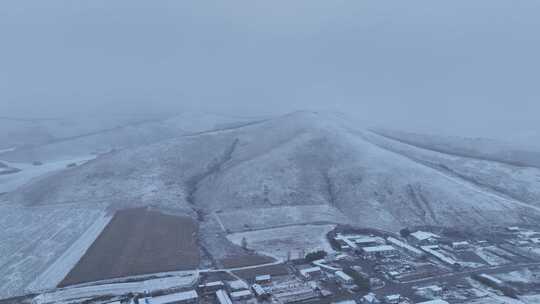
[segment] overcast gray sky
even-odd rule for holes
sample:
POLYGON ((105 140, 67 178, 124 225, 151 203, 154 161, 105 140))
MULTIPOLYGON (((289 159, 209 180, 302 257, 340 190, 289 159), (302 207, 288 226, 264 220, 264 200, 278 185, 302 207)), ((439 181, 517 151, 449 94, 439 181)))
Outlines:
POLYGON ((335 110, 354 114, 364 120, 396 126, 475 134, 540 134, 538 115, 540 111, 540 1, 511 0, 385 1, 342 0, 268 1, 248 0, 226 1, 137 1, 131 0, 47 1, 1 0, 0 8, 0 113, 10 115, 60 115, 76 112, 139 112, 191 108, 243 114, 278 113, 300 109, 335 110))

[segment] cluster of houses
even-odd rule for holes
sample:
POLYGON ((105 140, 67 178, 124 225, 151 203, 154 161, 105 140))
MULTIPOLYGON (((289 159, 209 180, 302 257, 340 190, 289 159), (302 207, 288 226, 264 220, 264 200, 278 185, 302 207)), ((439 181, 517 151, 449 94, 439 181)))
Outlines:
POLYGON ((257 276, 254 284, 250 286, 243 280, 237 280, 224 282, 222 281, 214 281, 199 285, 196 290, 191 290, 174 293, 161 296, 156 296, 136 297, 130 301, 134 304, 193 304, 198 303, 201 297, 210 295, 214 295, 219 304, 231 304, 235 301, 240 301, 249 300, 254 298, 265 299, 269 294, 261 285, 271 283, 270 275, 257 276))
POLYGON ((523 246, 540 245, 540 232, 535 231, 527 229, 521 229, 520 227, 513 226, 505 228, 510 232, 516 236, 515 239, 509 240, 509 243, 516 246, 523 246))
MULTIPOLYGON (((351 275, 350 269, 343 270, 339 262, 342 258, 350 261, 349 257, 358 256, 365 262, 381 259, 378 263, 392 262, 399 266, 408 265, 407 259, 413 258, 417 259, 428 258, 434 263, 445 269, 451 268, 461 269, 459 252, 471 249, 473 245, 467 241, 442 241, 439 235, 424 231, 415 231, 404 237, 366 235, 356 234, 336 234, 333 239, 340 245, 342 252, 332 254, 326 258, 305 264, 301 267, 295 266, 297 273, 288 281, 282 281, 273 278, 269 275, 259 275, 249 284, 242 280, 208 282, 197 286, 196 289, 159 296, 152 297, 148 296, 137 299, 134 304, 193 304, 212 296, 211 300, 221 304, 229 304, 248 301, 249 303, 271 299, 277 303, 285 304, 305 301, 333 294, 329 291, 325 290, 318 284, 330 279, 346 290, 352 290, 356 280, 351 275)), ((391 304, 414 303, 399 294, 377 295, 373 293, 369 293, 360 298, 338 302, 333 304, 391 304)), ((421 302, 415 304, 448 304, 443 298, 443 289, 436 285, 413 288, 415 296, 422 298, 430 298, 434 300, 421 302)), ((527 244, 540 244, 540 233, 515 227, 507 227, 508 231, 516 235, 515 242, 527 242, 527 244)), ((386 282, 398 282, 398 278, 408 274, 407 270, 389 267, 383 271, 388 279, 386 282), (395 276, 391 273, 402 271, 395 276)), ((486 275, 483 279, 487 281, 493 281, 493 285, 500 284, 497 279, 486 275)), ((479 242, 474 242, 475 247, 479 242)))
MULTIPOLYGON (((367 258, 375 259, 375 258, 396 256, 402 251, 416 258, 426 256, 430 256, 452 267, 460 267, 460 263, 441 252, 438 244, 440 236, 430 232, 421 231, 417 231, 410 234, 407 238, 407 242, 390 236, 385 239, 379 237, 355 235, 346 235, 338 234, 334 239, 343 245, 341 248, 345 250, 351 250, 358 254, 362 255, 367 258)), ((452 242, 452 248, 459 250, 468 248, 471 245, 466 241, 452 242)))

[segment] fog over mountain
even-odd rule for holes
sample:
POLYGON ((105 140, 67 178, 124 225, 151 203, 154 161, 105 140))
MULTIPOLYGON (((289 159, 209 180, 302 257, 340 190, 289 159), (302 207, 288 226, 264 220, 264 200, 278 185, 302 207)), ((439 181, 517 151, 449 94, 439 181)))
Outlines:
POLYGON ((428 1, 271 1, 200 2, 192 1, 162 1, 158 4, 147 1, 7 1, 0 6, 0 34, 2 41, 0 52, 0 112, 2 116, 31 117, 57 117, 75 113, 134 114, 192 110, 204 110, 237 115, 281 114, 302 109, 348 112, 369 123, 401 127, 423 132, 519 139, 538 138, 539 89, 536 82, 539 76, 540 63, 536 56, 540 51, 540 39, 538 35, 540 5, 535 1, 515 1, 497 0, 432 2, 428 1))
MULTIPOLYGON (((0 299, 17 297, 5 303, 138 303, 187 303, 186 299, 169 302, 154 298, 175 292, 194 293, 199 304, 213 304, 216 300, 205 288, 210 280, 238 280, 256 304, 271 296, 272 303, 336 303, 366 296, 368 291, 381 298, 399 292, 407 304, 444 297, 443 303, 535 303, 540 297, 540 120, 540 34, 540 1, 477 0, 433 1, 325 1, 321 0, 157 1, 126 0, 62 1, 3 0, 0 7, 0 299), (418 286, 440 284, 444 293, 426 296, 418 286), (315 266, 322 275, 317 279, 301 273, 315 266), (281 278, 273 282, 256 278, 264 273, 281 278), (293 298, 308 295, 313 302, 293 298), (331 296, 322 300, 327 288, 331 296)), ((229 281, 217 298, 233 290, 229 281)))

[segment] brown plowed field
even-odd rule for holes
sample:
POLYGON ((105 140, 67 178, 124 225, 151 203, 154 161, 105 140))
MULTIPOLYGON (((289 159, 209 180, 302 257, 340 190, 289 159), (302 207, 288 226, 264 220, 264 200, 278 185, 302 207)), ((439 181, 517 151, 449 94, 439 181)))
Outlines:
POLYGON ((128 276, 180 270, 196 269, 200 263, 199 249, 196 241, 197 225, 191 218, 167 215, 141 208, 118 211, 108 225, 91 246, 79 262, 59 285, 60 287, 82 283, 128 276))

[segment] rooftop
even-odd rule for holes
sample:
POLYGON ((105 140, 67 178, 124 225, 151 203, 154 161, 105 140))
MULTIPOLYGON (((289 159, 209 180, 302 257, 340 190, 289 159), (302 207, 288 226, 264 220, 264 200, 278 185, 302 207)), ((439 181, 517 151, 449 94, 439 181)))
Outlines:
POLYGON ((389 245, 382 245, 378 246, 366 247, 362 248, 362 250, 367 253, 372 253, 381 252, 392 251, 396 250, 393 246, 389 245))
POLYGON ((405 249, 416 254, 421 255, 422 253, 420 250, 406 243, 401 241, 398 239, 392 237, 388 237, 387 240, 389 242, 397 246, 405 249))
POLYGON ((352 280, 352 278, 348 275, 342 271, 338 271, 334 274, 337 276, 345 280, 352 280))
POLYGON ((165 304, 178 302, 180 301, 193 300, 198 298, 198 294, 194 290, 190 290, 190 291, 175 293, 167 295, 155 297, 149 297, 141 299, 140 303, 157 304, 165 304))
POLYGON ((448 304, 450 303, 441 299, 434 299, 436 300, 432 300, 418 303, 419 304, 448 304))
POLYGON ((300 273, 303 274, 308 274, 312 272, 317 272, 321 271, 321 268, 317 266, 316 267, 312 267, 300 270, 300 273))
POLYGON ((236 280, 234 281, 229 281, 228 284, 229 285, 231 289, 235 290, 244 289, 248 289, 249 287, 247 283, 241 280, 236 280))
POLYGON ((432 238, 439 238, 439 236, 430 232, 419 231, 415 231, 417 232, 411 233, 411 236, 420 241, 425 240, 432 238))
POLYGON ((231 297, 241 297, 251 295, 251 292, 248 290, 241 290, 239 291, 231 292, 231 297))

